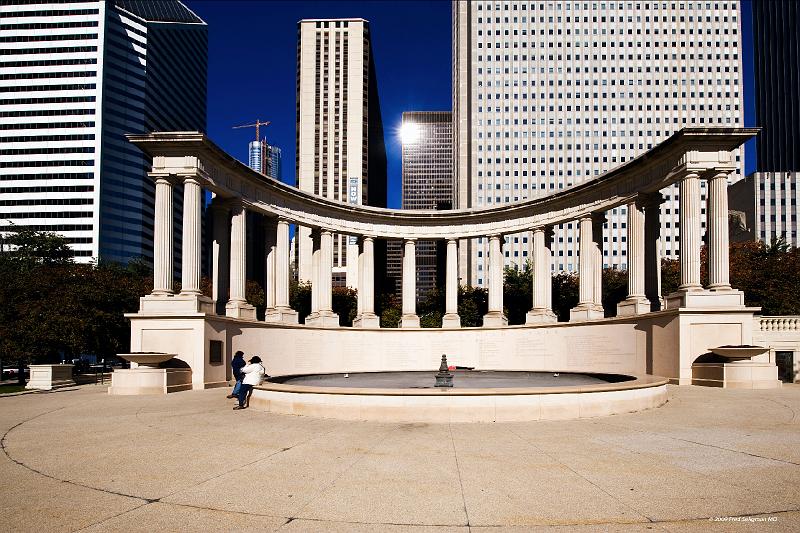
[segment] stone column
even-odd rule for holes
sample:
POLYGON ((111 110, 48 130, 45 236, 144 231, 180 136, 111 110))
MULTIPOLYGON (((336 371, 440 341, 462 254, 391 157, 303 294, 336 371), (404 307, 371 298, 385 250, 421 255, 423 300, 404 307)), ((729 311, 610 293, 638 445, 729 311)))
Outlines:
POLYGON ((353 327, 370 328, 380 328, 380 320, 374 311, 374 272, 375 268, 374 251, 374 237, 370 236, 363 236, 360 241, 358 263, 359 268, 358 283, 358 315, 353 322, 353 327))
POLYGON ((679 245, 680 269, 680 282, 679 291, 690 292, 703 290, 700 280, 701 268, 700 252, 701 246, 701 209, 700 180, 697 173, 689 173, 681 181, 679 186, 680 202, 679 224, 680 237, 679 245))
POLYGON ((312 312, 306 320, 306 325, 321 327, 339 327, 339 316, 332 311, 332 290, 333 234, 330 230, 324 229, 312 233, 315 248, 313 258, 315 275, 312 287, 312 312), (314 310, 314 303, 317 307, 316 314, 314 310))
POLYGON ((709 289, 713 291, 727 291, 732 289, 729 280, 729 238, 728 215, 727 172, 719 172, 708 180, 707 221, 707 235, 708 257, 709 289))
POLYGON ((550 249, 546 242, 547 241, 546 228, 539 227, 534 229, 532 234, 533 256, 532 309, 527 313, 526 324, 532 324, 556 322, 557 318, 551 308, 552 290, 551 267, 552 257, 550 249))
POLYGON ((276 273, 275 269, 276 265, 277 235, 277 226, 274 219, 266 218, 265 223, 265 316, 276 308, 276 273))
POLYGON ((604 213, 594 213, 592 216, 592 224, 593 226, 592 233, 594 249, 593 284, 593 300, 595 305, 595 309, 601 313, 601 317, 604 316, 602 301, 602 283, 603 261, 603 237, 604 235, 603 226, 607 220, 604 213))
POLYGON ((226 308, 226 315, 230 317, 252 320, 256 319, 255 308, 246 302, 246 210, 239 200, 232 207, 230 250, 230 296, 226 308))
POLYGON ((274 292, 274 309, 268 309, 265 315, 265 321, 289 324, 297 324, 299 319, 297 312, 290 307, 289 296, 289 260, 289 221, 280 218, 275 226, 274 251, 272 265, 274 292))
POLYGON ((458 314, 458 241, 455 239, 448 239, 446 247, 446 283, 445 294, 446 298, 445 305, 445 314, 442 320, 442 328, 461 328, 460 316, 458 314))
POLYGON ((661 246, 660 233, 661 229, 660 214, 660 207, 664 200, 663 196, 659 193, 648 193, 640 196, 644 211, 645 219, 644 223, 645 231, 644 253, 645 257, 644 267, 645 279, 645 295, 649 303, 651 311, 659 311, 663 305, 661 289, 661 246))
POLYGON ((173 260, 173 185, 169 178, 165 176, 156 177, 155 196, 154 245, 154 277, 152 294, 165 296, 173 294, 173 273, 174 269, 173 260))
POLYGON ((403 258, 402 285, 402 311, 401 328, 416 328, 420 327, 419 317, 416 313, 416 262, 415 239, 404 239, 403 258))
POLYGON ((500 235, 491 235, 489 238, 489 271, 488 279, 489 283, 488 306, 488 311, 484 318, 483 327, 500 326, 508 325, 507 317, 504 315, 503 302, 503 271, 504 259, 502 253, 502 241, 503 237, 500 235))
POLYGON ((593 221, 591 215, 587 215, 579 219, 579 300, 578 305, 570 310, 570 322, 590 320, 604 317, 602 311, 598 312, 595 305, 594 289, 595 285, 596 247, 593 237, 593 221))
POLYGON ((181 295, 201 295, 200 285, 201 241, 201 214, 202 188, 199 181, 193 177, 185 177, 183 181, 184 188, 183 203, 182 256, 182 278, 181 295))
POLYGON ((627 203, 627 253, 628 275, 628 297, 617 305, 617 316, 626 316, 646 313, 650 311, 650 303, 645 297, 645 252, 644 248, 645 236, 645 218, 644 207, 640 199, 627 203))
POLYGON ((316 319, 319 314, 320 290, 321 286, 320 277, 320 259, 321 249, 320 234, 318 230, 313 229, 309 235, 311 242, 311 283, 312 287, 311 302, 311 308, 310 313, 306 319, 306 325, 310 319, 316 319))
POLYGON ((217 314, 224 315, 229 293, 229 261, 230 217, 228 205, 224 204, 221 198, 217 197, 211 203, 213 231, 212 258, 212 299, 215 303, 217 314))

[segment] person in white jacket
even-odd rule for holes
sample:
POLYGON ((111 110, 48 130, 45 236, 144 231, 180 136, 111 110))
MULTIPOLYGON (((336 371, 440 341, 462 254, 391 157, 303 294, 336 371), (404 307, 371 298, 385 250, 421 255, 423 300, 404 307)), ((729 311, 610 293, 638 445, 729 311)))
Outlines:
POLYGON ((241 371, 244 375, 241 386, 238 392, 238 397, 239 405, 233 408, 235 410, 246 409, 245 401, 252 390, 254 386, 261 384, 266 372, 259 356, 253 356, 250 360, 248 365, 244 366, 241 371))

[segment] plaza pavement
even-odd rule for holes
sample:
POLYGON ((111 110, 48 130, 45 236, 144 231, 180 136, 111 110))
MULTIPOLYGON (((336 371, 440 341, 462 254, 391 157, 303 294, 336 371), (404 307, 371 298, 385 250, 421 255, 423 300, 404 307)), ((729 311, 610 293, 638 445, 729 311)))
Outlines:
POLYGON ((174 531, 388 532, 535 531, 552 527, 566 531, 800 531, 800 384, 771 391, 737 391, 690 387, 670 387, 668 404, 647 412, 578 421, 450 425, 357 423, 270 414, 255 410, 233 411, 226 389, 186 392, 157 397, 109 397, 98 384, 73 389, 0 398, 0 530, 45 532, 174 531))

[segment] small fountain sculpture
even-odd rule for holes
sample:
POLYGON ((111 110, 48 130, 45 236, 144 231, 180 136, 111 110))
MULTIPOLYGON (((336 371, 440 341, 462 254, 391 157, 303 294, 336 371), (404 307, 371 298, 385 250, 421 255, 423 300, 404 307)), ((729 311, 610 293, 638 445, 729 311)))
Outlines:
POLYGON ((453 386, 453 374, 449 372, 447 360, 445 353, 442 356, 440 367, 438 372, 435 376, 436 381, 435 383, 435 387, 452 388, 453 386))

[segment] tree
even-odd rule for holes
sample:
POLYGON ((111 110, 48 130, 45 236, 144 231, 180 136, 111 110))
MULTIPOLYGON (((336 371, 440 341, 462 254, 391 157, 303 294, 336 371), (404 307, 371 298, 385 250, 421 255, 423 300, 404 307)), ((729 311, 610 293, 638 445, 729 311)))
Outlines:
POLYGON ((298 312, 299 323, 303 324, 305 323, 305 319, 311 311, 311 284, 309 283, 292 280, 290 284, 290 305, 294 310, 298 312))
POLYGON ((560 321, 564 322, 569 321, 570 314, 570 310, 578 304, 579 298, 579 282, 577 273, 571 272, 560 272, 552 278, 553 295, 552 295, 554 311, 560 321))
POLYGON ((525 324, 527 312, 532 308, 532 292, 533 274, 531 262, 527 261, 525 265, 521 270, 517 267, 506 267, 504 271, 504 284, 503 288, 504 296, 504 310, 507 317, 509 325, 525 324))
POLYGON ((625 270, 607 268, 602 271, 602 301, 605 317, 612 317, 617 315, 617 305, 627 298, 628 290, 627 284, 628 282, 628 272, 625 270))
POLYGON ((358 307, 357 298, 357 291, 349 287, 332 287, 332 311, 338 314, 340 326, 344 326, 351 327, 357 314, 358 307))
POLYGON ((466 286, 460 286, 458 298, 458 313, 461 319, 461 323, 462 327, 479 327, 483 325, 483 317, 488 311, 488 292, 485 288, 466 286))

